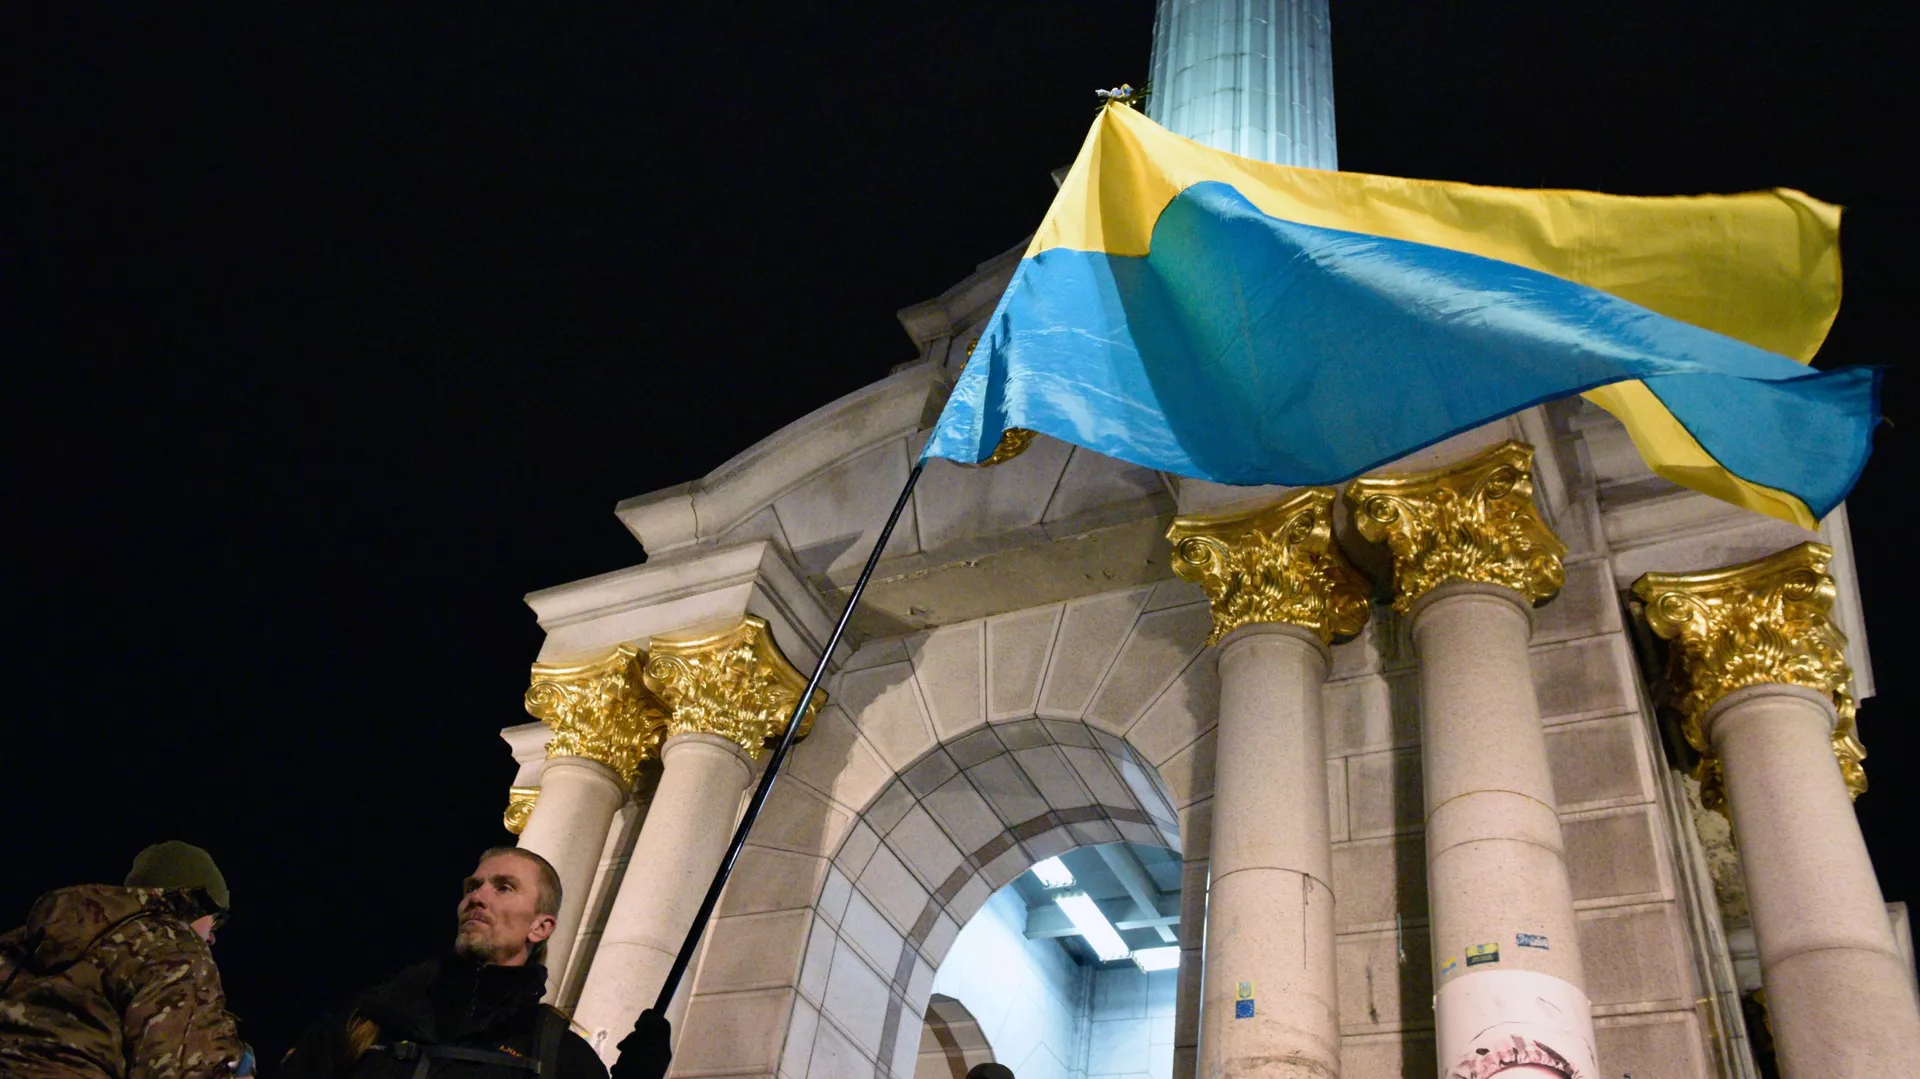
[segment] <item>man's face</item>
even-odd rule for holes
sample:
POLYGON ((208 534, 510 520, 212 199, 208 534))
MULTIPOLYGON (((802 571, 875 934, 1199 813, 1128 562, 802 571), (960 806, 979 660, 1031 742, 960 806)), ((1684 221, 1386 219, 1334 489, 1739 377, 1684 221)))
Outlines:
POLYGON ((458 908, 458 929, 455 946, 457 954, 496 965, 515 966, 526 964, 530 947, 550 937, 556 921, 553 915, 538 913, 538 868, 527 859, 511 854, 498 854, 482 861, 464 883, 462 899, 458 908))

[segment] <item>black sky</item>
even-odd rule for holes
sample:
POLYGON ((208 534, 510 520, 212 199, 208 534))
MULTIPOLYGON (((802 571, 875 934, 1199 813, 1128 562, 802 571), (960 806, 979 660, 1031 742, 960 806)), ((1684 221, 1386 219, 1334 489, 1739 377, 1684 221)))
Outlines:
MULTIPOLYGON (((1033 229, 1093 115, 1092 89, 1145 78, 1152 4, 1146 0, 901 5, 624 4, 583 9, 317 5, 48 7, 17 27, 6 303, 11 632, 15 668, 1 748, 11 814, 0 880, 0 923, 15 924, 34 895, 54 885, 116 878, 145 842, 175 836, 210 846, 232 880, 238 913, 217 950, 232 999, 267 1060, 320 1008, 447 943, 458 878, 492 841, 513 767, 496 730, 515 722, 539 635, 522 593, 637 562, 642 553, 609 512, 617 499, 694 478, 785 423, 912 358, 893 311, 936 294, 1033 229)), ((1889 899, 1920 900, 1904 829, 1920 814, 1910 612, 1920 600, 1902 521, 1920 425, 1906 371, 1914 286, 1912 14, 1664 3, 1440 5, 1334 0, 1334 62, 1343 168, 1476 182, 1664 194, 1793 186, 1845 206, 1846 303, 1820 363, 1893 366, 1878 453, 1850 504, 1880 691, 1861 716, 1874 789, 1858 805, 1889 899)))

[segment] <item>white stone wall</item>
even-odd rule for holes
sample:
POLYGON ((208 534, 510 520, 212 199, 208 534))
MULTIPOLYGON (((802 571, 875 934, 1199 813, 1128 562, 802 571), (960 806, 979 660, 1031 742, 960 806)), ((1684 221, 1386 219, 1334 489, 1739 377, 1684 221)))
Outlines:
MULTIPOLYGON (((1087 1039, 1087 1079, 1172 1079, 1175 1019, 1178 971, 1142 972, 1130 965, 1094 970, 1087 1039)), ((1015 1079, 1026 1079, 1017 1071, 1015 1079)))
POLYGON ((1056 940, 1028 940, 1024 935, 1026 915, 1023 900, 1010 888, 1002 888, 963 928, 934 979, 933 992, 957 999, 971 1013, 993 1051, 994 1060, 1011 1068, 1017 1079, 1089 1079, 1080 1051, 1091 992, 1091 971, 1077 966, 1056 940))

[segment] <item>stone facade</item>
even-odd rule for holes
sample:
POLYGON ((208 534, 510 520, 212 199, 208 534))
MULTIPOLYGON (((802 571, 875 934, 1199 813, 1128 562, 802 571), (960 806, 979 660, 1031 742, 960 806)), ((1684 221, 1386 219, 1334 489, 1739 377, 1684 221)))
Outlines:
MULTIPOLYGON (((1198 1035, 1198 978, 1207 885, 1219 678, 1205 593, 1173 576, 1165 534, 1181 485, 1044 440, 1005 470, 969 470, 934 461, 881 574, 886 585, 857 645, 835 662, 814 731, 798 748, 730 884, 686 998, 675 1075, 910 1076, 937 969, 960 929, 993 893, 1043 856, 1117 839, 1178 849, 1186 864, 1173 1075, 1192 1075, 1198 1035), (1097 535, 1140 535, 1122 575, 1097 535), (1007 577, 1008 564, 1047 578, 1007 577)), ((1575 401, 1539 411, 1431 452, 1462 454, 1508 435, 1549 434, 1535 464, 1542 513, 1568 545, 1561 595, 1538 610, 1528 654, 1560 812, 1602 1067, 1636 1075, 1753 1075, 1727 932, 1683 777, 1664 742, 1622 590, 1649 564, 1685 569, 1734 561, 1810 536, 1634 474, 1609 448, 1610 421, 1575 401)), ((649 553, 646 565, 529 597, 551 632, 543 663, 576 656, 695 624, 764 611, 798 666, 818 650, 826 617, 903 477, 905 465, 976 322, 923 336, 924 359, 768 441, 809 440, 817 471, 774 485, 751 464, 781 456, 758 447, 707 479, 620 508, 649 553), (723 498, 732 517, 697 510, 723 498)), ((1382 597, 1361 637, 1335 646, 1322 701, 1338 930, 1336 954, 1344 1075, 1435 1075, 1417 661, 1404 621, 1382 597)), ((645 789, 612 821, 559 1003, 575 1006, 624 863, 645 814, 645 789)), ((513 786, 538 786, 542 727, 508 730, 522 764, 513 786)), ((1850 568, 1836 555, 1843 623, 1859 624, 1850 568)), ((1857 693, 1872 690, 1863 635, 1849 636, 1857 693)), ((1379 577, 1380 553, 1341 531, 1355 563, 1379 577)), ((1845 552, 1843 518, 1822 533, 1845 552)))

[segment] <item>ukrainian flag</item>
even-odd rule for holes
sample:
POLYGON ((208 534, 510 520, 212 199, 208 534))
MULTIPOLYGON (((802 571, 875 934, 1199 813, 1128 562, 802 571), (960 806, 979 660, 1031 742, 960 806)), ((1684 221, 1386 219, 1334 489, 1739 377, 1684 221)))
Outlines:
POLYGON ((975 464, 991 456, 1008 428, 1026 428, 1153 469, 1231 484, 1323 485, 1342 482, 1451 435, 1545 401, 1581 392, 1619 418, 1654 471, 1671 481, 1811 529, 1848 493, 1864 466, 1878 415, 1879 369, 1809 370, 1839 304, 1838 208, 1788 190, 1729 196, 1647 198, 1483 187, 1286 167, 1237 157, 1173 135, 1121 103, 1104 107, 957 384, 923 455, 975 464))

